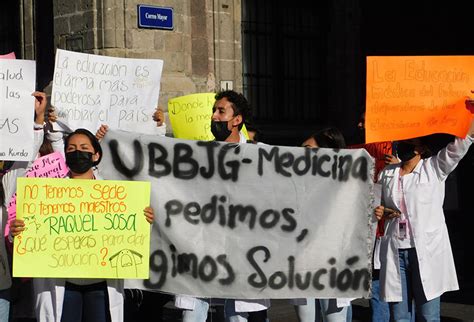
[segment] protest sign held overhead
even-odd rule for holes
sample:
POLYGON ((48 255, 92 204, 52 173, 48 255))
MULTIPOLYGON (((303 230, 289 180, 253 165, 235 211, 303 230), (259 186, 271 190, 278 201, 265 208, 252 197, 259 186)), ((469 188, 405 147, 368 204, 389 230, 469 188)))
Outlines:
POLYGON ((467 134, 472 116, 465 108, 465 100, 474 88, 474 56, 402 56, 398 57, 380 56, 367 58, 366 128, 366 142, 393 141, 428 135, 435 133, 445 133, 463 137, 467 134))
POLYGON ((247 144, 230 144, 213 141, 191 141, 144 135, 132 135, 126 132, 111 130, 102 141, 104 152, 100 173, 104 178, 118 180, 142 180, 151 182, 151 202, 156 214, 152 230, 150 257, 150 280, 129 282, 129 287, 155 290, 201 297, 241 298, 361 297, 368 295, 369 289, 372 246, 371 229, 373 186, 371 175, 374 166, 373 160, 365 150, 348 150, 316 149, 247 144))
POLYGON ((33 131, 34 109, 34 98, 32 94, 35 90, 35 82, 36 66, 34 61, 7 59, 0 59, 0 160, 23 161, 30 161, 34 159, 33 150, 33 131))
POLYGON ((119 58, 78 53, 57 49, 53 85, 51 99, 51 103, 57 110, 59 120, 64 123, 72 129, 85 128, 95 133, 101 124, 107 124, 112 128, 151 134, 155 133, 156 127, 152 121, 152 116, 158 103, 161 75, 164 61, 156 59, 141 59, 119 58))
POLYGON ((15 237, 13 253, 13 276, 20 277, 106 278, 148 278, 149 268, 148 258, 149 250, 150 224, 146 220, 142 210, 149 205, 150 187, 149 183, 141 182, 68 179, 18 178, 17 193, 17 217, 25 221, 25 231, 15 237))

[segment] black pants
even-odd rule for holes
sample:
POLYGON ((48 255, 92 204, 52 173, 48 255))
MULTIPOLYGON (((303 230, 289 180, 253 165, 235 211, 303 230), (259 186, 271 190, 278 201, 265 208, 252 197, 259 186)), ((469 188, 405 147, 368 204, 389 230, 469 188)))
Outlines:
POLYGON ((63 322, 79 322, 83 321, 92 322, 106 322, 111 320, 110 314, 108 294, 106 282, 97 283, 88 285, 78 285, 66 282, 63 306, 63 310, 61 320, 63 322))
POLYGON ((249 312, 248 322, 266 322, 267 316, 267 310, 261 310, 263 311, 249 312))
MULTIPOLYGON (((134 289, 125 289, 124 322, 135 322, 158 321, 172 321, 176 320, 172 317, 164 318, 165 314, 164 305, 170 301, 174 301, 174 296, 168 294, 157 292, 153 292, 134 289)), ((180 313, 178 317, 182 317, 180 313)))

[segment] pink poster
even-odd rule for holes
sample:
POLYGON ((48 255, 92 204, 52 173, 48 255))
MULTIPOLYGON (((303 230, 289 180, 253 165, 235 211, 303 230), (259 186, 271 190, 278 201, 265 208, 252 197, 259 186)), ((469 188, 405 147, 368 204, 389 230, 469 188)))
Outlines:
POLYGON ((14 52, 12 52, 4 55, 0 55, 0 59, 16 59, 16 57, 14 52))
MULTIPOLYGON (((28 171, 25 176, 27 177, 52 178, 62 178, 66 177, 69 171, 67 167, 63 156, 59 152, 55 152, 42 157, 35 160, 32 166, 28 171)), ((9 202, 7 207, 8 215, 8 219, 7 223, 5 227, 5 236, 8 236, 10 223, 12 220, 16 218, 16 194, 14 194, 9 202)))

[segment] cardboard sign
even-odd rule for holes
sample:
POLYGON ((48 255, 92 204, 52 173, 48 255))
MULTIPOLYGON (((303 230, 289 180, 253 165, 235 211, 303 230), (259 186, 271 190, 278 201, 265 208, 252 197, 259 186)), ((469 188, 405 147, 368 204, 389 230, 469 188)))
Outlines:
POLYGON ((465 100, 474 88, 474 56, 408 56, 392 57, 367 57, 366 131, 366 143, 399 140, 423 136, 435 133, 446 133, 465 138, 471 122, 472 114, 465 108, 465 100))
POLYGON ((25 231, 14 238, 13 276, 20 277, 106 278, 148 278, 149 268, 148 256, 149 248, 150 224, 146 221, 143 211, 150 203, 150 184, 146 182, 88 180, 70 179, 18 178, 17 185, 17 217, 25 221, 25 231))
MULTIPOLYGON (((49 154, 35 160, 30 169, 26 173, 25 177, 61 178, 65 178, 68 174, 69 170, 62 154, 58 152, 53 153, 49 154)), ((16 192, 10 200, 7 206, 8 220, 5 226, 5 236, 8 236, 10 229, 10 224, 12 220, 16 218, 16 192)))
POLYGON ((21 161, 32 161, 37 155, 33 155, 33 139, 34 135, 33 131, 34 113, 34 98, 31 94, 35 91, 35 78, 36 66, 34 61, 5 59, 0 59, 0 160, 21 161))
POLYGON ((158 102, 163 61, 157 60, 118 58, 78 53, 57 49, 51 103, 57 110, 59 120, 67 125, 72 129, 85 128, 95 133, 101 124, 107 124, 112 128, 151 134, 156 133, 156 125, 152 118, 158 102))

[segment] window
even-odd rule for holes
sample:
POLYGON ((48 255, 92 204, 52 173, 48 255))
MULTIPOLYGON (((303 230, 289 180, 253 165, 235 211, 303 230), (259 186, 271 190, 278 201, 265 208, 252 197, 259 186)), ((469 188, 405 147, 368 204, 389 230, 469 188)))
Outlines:
POLYGON ((279 129, 294 127, 284 135, 299 136, 305 127, 314 127, 317 122, 324 122, 327 111, 327 72, 326 68, 327 50, 327 10, 325 1, 309 1, 243 0, 242 7, 243 84, 244 93, 251 103, 255 124, 261 128, 267 143, 280 144, 287 143, 279 129))

